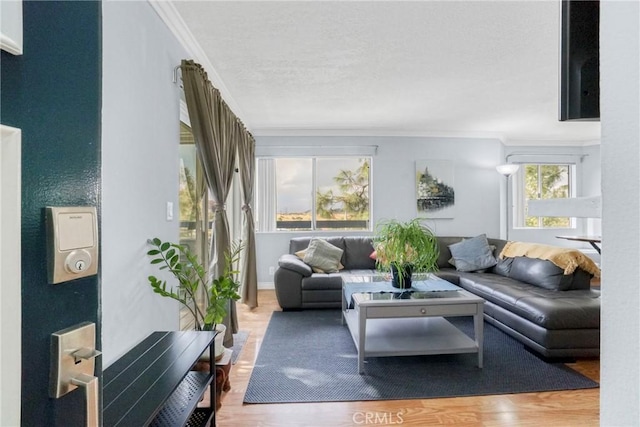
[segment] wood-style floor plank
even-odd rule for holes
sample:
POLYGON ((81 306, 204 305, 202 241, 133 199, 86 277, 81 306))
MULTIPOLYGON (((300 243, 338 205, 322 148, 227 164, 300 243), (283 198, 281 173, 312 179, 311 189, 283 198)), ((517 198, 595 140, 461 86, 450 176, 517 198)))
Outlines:
MULTIPOLYGON (((280 404, 243 404, 244 394, 266 329, 273 311, 280 311, 273 290, 260 290, 259 295, 259 307, 252 310, 238 303, 239 328, 250 332, 248 340, 230 374, 231 390, 222 396, 223 406, 217 414, 217 425, 223 427, 321 427, 384 426, 421 427, 441 425, 503 427, 523 426, 568 427, 575 426, 586 427, 599 425, 599 389, 595 389, 452 398, 403 400, 280 404)), ((569 365, 593 380, 599 381, 599 359, 585 359, 569 365)))

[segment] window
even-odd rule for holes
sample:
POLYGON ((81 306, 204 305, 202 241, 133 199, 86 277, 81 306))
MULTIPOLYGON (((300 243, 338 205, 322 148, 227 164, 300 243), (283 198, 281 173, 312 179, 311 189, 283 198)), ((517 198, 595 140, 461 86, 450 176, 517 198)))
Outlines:
MULTIPOLYGON (((210 204, 207 192, 201 200, 198 196, 198 184, 202 184, 202 172, 200 163, 197 159, 195 141, 190 127, 181 121, 180 130, 180 145, 179 149, 180 161, 179 194, 180 244, 186 247, 202 261, 205 251, 202 245, 209 245, 211 237, 211 223, 213 216, 213 211, 210 204), (203 220, 202 212, 207 211, 207 221, 203 220)), ((180 317, 180 330, 187 330, 194 329, 193 318, 187 308, 181 306, 180 317)), ((200 307, 204 308, 206 295, 198 295, 197 302, 200 307)))
POLYGON ((355 157, 298 157, 292 158, 279 157, 258 159, 257 184, 257 194, 258 230, 261 231, 370 230, 370 170, 371 158, 355 157))
POLYGON ((180 230, 180 244, 185 245, 200 257, 199 246, 195 243, 202 238, 204 243, 209 244, 212 236, 213 206, 208 190, 200 200, 197 188, 205 185, 202 168, 196 153, 195 141, 190 127, 181 122, 180 163, 179 200, 180 230), (207 222, 201 213, 206 211, 207 222))
POLYGON ((575 226, 571 217, 537 217, 528 215, 528 201, 531 200, 574 197, 574 185, 575 165, 567 164, 524 164, 517 175, 515 190, 517 194, 516 198, 519 202, 517 205, 516 226, 527 228, 571 228, 575 226))

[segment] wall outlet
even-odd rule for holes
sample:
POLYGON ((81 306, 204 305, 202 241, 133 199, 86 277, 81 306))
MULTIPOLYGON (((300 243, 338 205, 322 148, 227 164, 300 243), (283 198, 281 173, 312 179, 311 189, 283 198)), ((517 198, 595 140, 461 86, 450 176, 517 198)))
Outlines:
POLYGON ((269 275, 272 276, 273 276, 275 272, 275 268, 274 266, 270 266, 269 269, 269 275))

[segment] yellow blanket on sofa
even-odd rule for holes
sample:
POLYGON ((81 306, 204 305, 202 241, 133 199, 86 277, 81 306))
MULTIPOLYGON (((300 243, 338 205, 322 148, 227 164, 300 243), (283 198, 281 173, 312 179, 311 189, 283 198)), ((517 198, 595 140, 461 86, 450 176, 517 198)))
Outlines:
POLYGON ((505 246, 500 254, 500 258, 521 256, 540 259, 547 260, 564 270, 565 275, 571 274, 579 267, 598 278, 600 277, 600 268, 588 257, 581 252, 575 249, 565 248, 533 243, 521 242, 508 242, 505 246))

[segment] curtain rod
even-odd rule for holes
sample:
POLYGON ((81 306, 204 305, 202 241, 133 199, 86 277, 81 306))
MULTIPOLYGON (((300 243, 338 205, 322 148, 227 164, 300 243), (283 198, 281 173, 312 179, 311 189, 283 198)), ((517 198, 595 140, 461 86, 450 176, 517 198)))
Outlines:
MULTIPOLYGON (((247 130, 246 126, 242 120, 234 113, 233 112, 224 99, 221 98, 222 102, 231 112, 235 118, 236 122, 238 122, 251 137, 253 139, 255 139, 251 133, 247 130)), ((178 79, 182 80, 180 71, 181 71, 181 65, 179 65, 173 68, 173 82, 174 84, 178 83, 178 79)))
POLYGON ((375 155, 377 154, 379 146, 377 145, 295 145, 261 145, 260 147, 263 149, 328 149, 336 149, 340 150, 351 149, 372 149, 375 155))
POLYGON ((298 145, 293 144, 289 145, 263 145, 263 147, 276 148, 361 148, 359 147, 368 148, 374 148, 376 149, 380 146, 376 145, 298 145))
POLYGON ((510 153, 505 157, 505 161, 508 163, 510 157, 515 156, 535 157, 546 156, 564 156, 579 157, 581 163, 585 157, 590 155, 586 153, 579 153, 581 154, 573 153, 510 153))

